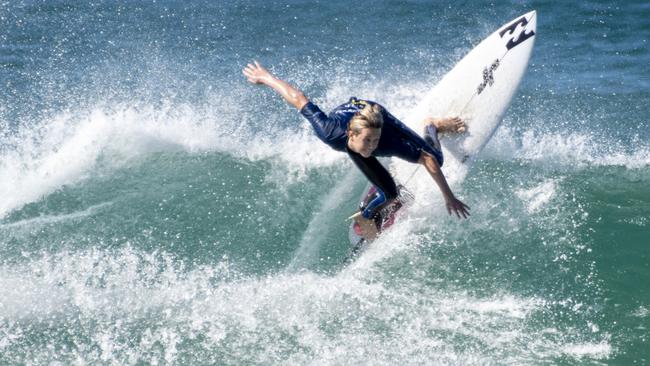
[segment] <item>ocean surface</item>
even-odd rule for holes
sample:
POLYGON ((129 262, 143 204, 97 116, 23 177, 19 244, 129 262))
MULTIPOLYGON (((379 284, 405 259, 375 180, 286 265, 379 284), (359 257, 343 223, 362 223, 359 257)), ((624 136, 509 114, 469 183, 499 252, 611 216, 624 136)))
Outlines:
POLYGON ((638 0, 613 2, 505 1, 329 1, 51 1, 0 1, 0 365, 168 364, 181 365, 646 365, 650 363, 650 3, 638 0), (501 25, 530 10, 537 10, 537 37, 531 63, 503 123, 464 180, 448 177, 457 196, 472 208, 467 221, 448 217, 439 190, 422 171, 407 184, 420 193, 414 209, 350 265, 342 265, 349 249, 347 216, 353 213, 366 182, 344 155, 328 148, 315 137, 306 121, 270 90, 247 83, 240 70, 254 59, 300 88, 326 110, 355 97, 377 100, 401 119, 471 49, 501 25))

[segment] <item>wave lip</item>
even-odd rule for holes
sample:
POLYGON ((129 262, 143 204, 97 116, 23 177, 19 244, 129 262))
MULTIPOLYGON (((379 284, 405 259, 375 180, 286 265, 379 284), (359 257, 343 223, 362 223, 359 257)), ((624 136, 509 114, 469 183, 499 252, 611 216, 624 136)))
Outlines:
POLYGON ((156 152, 175 151, 184 151, 191 154, 198 152, 220 152, 250 161, 269 160, 278 161, 277 168, 288 170, 290 177, 301 179, 309 168, 329 166, 340 162, 344 157, 321 144, 317 144, 309 129, 295 131, 281 130, 276 137, 241 127, 250 116, 244 114, 238 118, 215 119, 221 107, 212 106, 204 110, 191 105, 156 107, 117 106, 109 109, 97 108, 88 112, 64 113, 44 122, 41 127, 27 127, 1 145, 6 146, 0 158, 0 214, 0 218, 28 203, 34 202, 66 185, 75 184, 97 173, 100 168, 114 169, 122 166, 135 158, 156 152))
POLYGON ((83 123, 71 131, 70 122, 71 116, 64 115, 52 120, 49 125, 40 129, 27 130, 21 134, 19 143, 15 144, 18 149, 6 152, 0 161, 0 196, 5 197, 0 203, 0 218, 12 210, 34 201, 67 183, 74 183, 93 166, 97 157, 106 143, 112 127, 103 119, 97 119, 91 123, 83 123))

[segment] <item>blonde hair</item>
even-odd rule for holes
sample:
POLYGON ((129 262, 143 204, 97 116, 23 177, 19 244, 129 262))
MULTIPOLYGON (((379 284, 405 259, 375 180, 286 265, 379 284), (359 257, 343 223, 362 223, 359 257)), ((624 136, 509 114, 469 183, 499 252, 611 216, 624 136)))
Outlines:
POLYGON ((380 105, 376 104, 367 104, 364 108, 356 113, 352 118, 349 123, 348 127, 348 131, 350 131, 355 135, 360 134, 363 129, 368 128, 372 128, 381 129, 383 126, 383 118, 382 113, 383 109, 380 105))

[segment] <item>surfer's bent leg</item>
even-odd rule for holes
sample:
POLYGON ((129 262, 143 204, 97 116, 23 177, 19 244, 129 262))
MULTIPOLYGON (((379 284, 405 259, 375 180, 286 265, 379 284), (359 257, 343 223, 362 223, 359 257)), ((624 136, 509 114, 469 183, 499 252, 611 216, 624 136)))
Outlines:
POLYGON ((362 212, 362 216, 367 219, 373 217, 375 213, 385 205, 397 197, 398 193, 396 184, 389 172, 384 168, 378 160, 374 157, 365 158, 359 154, 349 150, 348 153, 354 163, 377 189, 378 193, 377 197, 370 202, 362 212))

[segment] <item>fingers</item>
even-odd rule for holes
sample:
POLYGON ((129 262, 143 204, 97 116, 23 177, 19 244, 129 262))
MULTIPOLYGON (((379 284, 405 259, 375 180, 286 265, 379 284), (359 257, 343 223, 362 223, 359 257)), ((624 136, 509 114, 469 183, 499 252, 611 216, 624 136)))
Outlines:
POLYGON ((458 209, 457 206, 455 202, 452 201, 447 203, 447 209, 450 216, 456 215, 459 219, 458 209))
POLYGON ((469 211, 467 206, 461 203, 462 205, 459 209, 460 212, 465 219, 469 217, 470 215, 469 211))
POLYGON ((463 218, 466 219, 469 215, 469 214, 466 210, 459 208, 454 208, 454 212, 457 218, 459 219, 463 218))
POLYGON ((248 63, 244 69, 244 72, 247 72, 251 74, 254 73, 259 70, 262 69, 261 65, 256 61, 253 62, 255 63, 248 63))
POLYGON ((242 71, 244 75, 245 75, 248 77, 252 77, 254 73, 254 70, 251 64, 248 64, 242 71))
POLYGON ((244 72, 245 71, 251 74, 255 73, 258 69, 255 65, 249 64, 244 68, 244 72))
POLYGON ((253 63, 248 63, 245 69, 249 70, 252 72, 264 70, 264 69, 258 61, 254 61, 253 63))
POLYGON ((460 213, 465 219, 470 216, 469 210, 469 206, 460 201, 457 201, 458 204, 457 209, 460 213))
POLYGON ((251 72, 247 70, 243 70, 243 73, 246 78, 250 83, 255 84, 257 83, 257 79, 255 77, 251 72))
POLYGON ((447 210, 449 215, 452 215, 452 212, 458 219, 462 218, 467 219, 470 215, 469 210, 469 206, 458 200, 457 200, 453 202, 449 202, 447 205, 447 210))
POLYGON ((261 66, 259 62, 255 61, 253 63, 249 63, 244 67, 242 71, 244 75, 250 83, 255 84, 259 84, 261 79, 265 75, 263 75, 266 70, 261 66))

